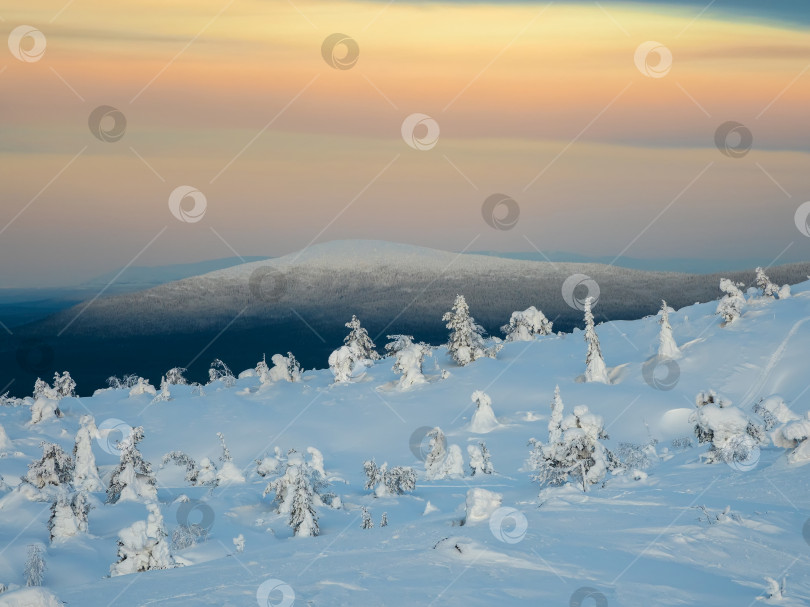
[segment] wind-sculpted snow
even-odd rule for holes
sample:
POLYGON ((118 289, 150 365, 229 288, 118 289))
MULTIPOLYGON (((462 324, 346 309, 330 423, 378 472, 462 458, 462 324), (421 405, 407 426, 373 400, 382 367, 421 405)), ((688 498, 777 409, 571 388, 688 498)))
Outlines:
POLYGON ((807 378, 810 325, 810 283, 804 282, 785 300, 748 294, 741 316, 723 327, 714 302, 667 311, 671 338, 680 351, 675 379, 663 386, 649 379, 649 362, 657 361, 662 325, 657 317, 595 325, 611 383, 584 382, 586 346, 582 331, 505 343, 497 355, 457 366, 443 346, 424 359, 421 381, 401 390, 395 354, 369 363, 364 372, 338 384, 326 364, 295 377, 252 372, 217 376, 204 387, 172 382, 167 401, 127 385, 89 395, 77 381, 77 396, 55 394, 60 414, 31 423, 33 400, 0 408, 0 556, 0 605, 64 604, 85 606, 290 605, 587 605, 615 607, 703 605, 730 607, 770 604, 798 607, 810 603, 810 495, 807 378), (104 487, 122 484, 121 461, 155 486, 107 504, 104 487), (552 482, 538 483, 538 461, 560 470, 552 482), (43 588, 23 588, 27 578, 41 581, 43 588), (124 434, 138 432, 137 452, 124 434), (93 465, 103 488, 93 487, 93 465), (199 482, 207 469, 212 481, 199 482))

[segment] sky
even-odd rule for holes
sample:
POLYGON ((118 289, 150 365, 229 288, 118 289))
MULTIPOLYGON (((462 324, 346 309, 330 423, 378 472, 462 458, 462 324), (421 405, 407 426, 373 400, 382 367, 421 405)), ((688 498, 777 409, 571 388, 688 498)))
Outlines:
POLYGON ((25 2, 12 0, 0 8, 0 33, 10 41, 0 52, 0 287, 71 285, 125 264, 157 265, 240 255, 281 255, 321 241, 352 238, 389 240, 450 250, 555 251, 639 257, 762 258, 764 263, 810 259, 810 240, 796 228, 795 213, 810 196, 805 176, 810 172, 810 9, 805 2, 528 2, 363 2, 286 0, 90 0, 25 2), (487 216, 485 201, 494 194, 509 200, 487 216))

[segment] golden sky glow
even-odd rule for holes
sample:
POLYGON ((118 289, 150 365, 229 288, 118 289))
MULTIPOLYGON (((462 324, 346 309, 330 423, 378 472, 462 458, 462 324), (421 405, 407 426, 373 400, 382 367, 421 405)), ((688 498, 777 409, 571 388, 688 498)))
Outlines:
MULTIPOLYGON (((169 228, 138 263, 167 263, 233 255, 210 229, 215 228, 240 254, 282 254, 305 245, 330 223, 318 240, 372 237, 461 250, 478 236, 474 249, 530 250, 526 236, 543 249, 598 254, 624 253, 637 256, 735 256, 752 248, 745 238, 764 230, 774 238, 759 240, 757 254, 776 256, 793 235, 792 213, 810 194, 807 187, 810 91, 810 37, 805 30, 697 15, 692 8, 653 10, 642 5, 498 4, 410 4, 241 0, 188 2, 63 0, 13 4, 0 13, 4 36, 19 24, 33 25, 47 37, 47 52, 36 64, 17 61, 5 48, 0 60, 0 177, 4 183, 0 219, 0 254, 19 258, 0 269, 0 285, 20 283, 24 273, 66 282, 125 264, 166 224, 169 228), (492 192, 506 192, 521 203, 521 224, 510 232, 492 232, 480 219, 480 202, 492 192), (210 204, 204 222, 179 225, 166 209, 167 194, 184 183, 203 190, 210 204), (437 147, 423 152, 406 147, 399 133, 403 119, 416 111, 432 116, 442 129, 437 147), (727 158, 714 147, 714 130, 728 120, 740 121, 754 134, 754 149, 742 159, 727 158), (87 115, 101 104, 114 106, 127 117, 127 131, 122 141, 106 144, 91 137, 87 115), (657 40, 673 52, 672 70, 663 78, 645 78, 633 63, 635 49, 646 40, 657 40), (361 55, 352 70, 333 70, 321 57, 321 41, 335 31, 356 39, 361 55), (700 174, 699 179, 658 224, 634 241, 639 232, 700 174), (58 177, 9 225, 18 212, 58 173, 58 177), (362 191, 362 195, 331 225, 336 215, 362 191)), ((807 243, 798 242, 790 255, 810 253, 807 243)))

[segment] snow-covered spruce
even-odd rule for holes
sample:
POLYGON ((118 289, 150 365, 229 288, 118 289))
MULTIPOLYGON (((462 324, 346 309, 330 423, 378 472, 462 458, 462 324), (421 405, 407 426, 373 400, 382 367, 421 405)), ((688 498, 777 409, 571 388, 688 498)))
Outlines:
POLYGON ((73 452, 74 465, 73 484, 77 490, 92 492, 104 491, 104 487, 99 477, 98 470, 92 448, 92 440, 99 435, 93 416, 85 415, 80 418, 80 427, 76 434, 73 452))
POLYGON ((676 359, 681 357, 681 352, 673 336, 672 329, 669 320, 669 312, 670 308, 667 305, 666 301, 662 300, 662 304, 659 322, 660 326, 658 354, 658 358, 676 359))
POLYGON ((73 477, 74 463, 73 459, 57 444, 43 441, 41 445, 43 452, 41 459, 29 463, 27 474, 22 477, 23 481, 41 490, 49 486, 69 488, 73 477))
POLYGON ((209 371, 209 385, 219 381, 224 387, 229 388, 235 384, 236 380, 232 371, 221 359, 215 359, 211 364, 209 371))
POLYGON ((600 441, 608 438, 602 418, 590 412, 587 406, 582 405, 574 408, 573 414, 563 416, 564 406, 557 387, 551 406, 552 414, 549 423, 549 441, 546 445, 534 439, 529 442, 533 447, 528 461, 529 469, 533 471, 532 479, 542 485, 563 485, 572 478, 578 479, 583 491, 587 491, 588 486, 599 483, 605 478, 607 471, 618 468, 617 460, 600 441))
POLYGON ((220 467, 208 457, 202 458, 198 464, 192 457, 182 451, 173 451, 164 455, 161 462, 161 469, 170 463, 186 468, 185 480, 195 486, 217 487, 222 483, 232 484, 237 483, 243 483, 245 479, 241 472, 234 464, 223 434, 219 431, 217 435, 221 446, 221 453, 219 457, 220 467))
POLYGON ((344 345, 331 353, 327 361, 335 379, 335 383, 347 383, 363 374, 365 369, 371 366, 375 360, 379 360, 380 356, 377 352, 374 344, 356 316, 352 316, 352 320, 346 323, 346 327, 351 329, 350 333, 344 340, 344 345))
POLYGON ((144 437, 143 427, 138 427, 133 429, 119 444, 121 450, 119 463, 112 473, 107 490, 107 503, 114 504, 121 501, 155 500, 157 495, 156 481, 153 475, 150 463, 144 460, 137 446, 144 437))
POLYGON ((359 357, 373 361, 379 360, 381 358, 377 350, 375 345, 369 336, 367 330, 361 326, 359 319, 354 314, 351 320, 344 325, 352 331, 344 339, 344 345, 347 346, 357 353, 359 357))
POLYGON ((44 579, 44 574, 47 568, 44 558, 44 547, 39 544, 30 544, 27 548, 27 556, 24 571, 24 575, 27 587, 37 587, 42 586, 44 579))
MULTIPOLYGON (((34 402, 31 406, 31 417, 30 424, 33 425, 54 418, 61 418, 63 415, 59 407, 60 396, 58 391, 46 382, 38 378, 35 382, 33 393, 34 402)), ((57 373, 55 377, 59 377, 57 373)))
POLYGON ((165 376, 161 377, 160 390, 155 396, 151 402, 151 404, 154 404, 162 402, 167 402, 173 399, 172 398, 170 388, 170 384, 165 376))
POLYGON ((91 506, 85 492, 80 491, 70 494, 62 490, 52 503, 50 510, 51 514, 48 523, 51 542, 72 537, 82 533, 86 533, 88 528, 88 517, 91 506))
POLYGON ((340 507, 340 499, 325 490, 328 486, 323 468, 323 455, 316 449, 309 447, 307 450, 310 455, 309 461, 292 448, 278 464, 284 464, 284 473, 270 481, 263 492, 265 496, 271 492, 275 494, 274 502, 278 513, 289 515, 288 523, 296 536, 316 536, 319 532, 318 519, 316 507, 328 505, 334 508, 340 507))
POLYGON ((591 308, 593 298, 589 297, 585 299, 584 308, 584 315, 585 325, 584 338, 587 346, 585 382, 594 382, 609 383, 607 369, 601 351, 599 340, 595 330, 594 321, 594 317, 591 308))
POLYGON ((392 368, 394 372, 401 376, 396 386, 404 391, 418 384, 427 383, 423 373, 423 364, 425 357, 433 355, 429 345, 422 343, 414 343, 411 335, 390 335, 386 337, 393 341, 385 345, 386 352, 395 357, 395 362, 392 368))
POLYGON ((361 514, 362 521, 361 522, 361 528, 365 530, 366 529, 370 529, 374 527, 373 521, 372 520, 371 515, 367 507, 363 506, 361 514))
POLYGON ((416 472, 411 467, 397 466, 390 469, 386 463, 378 467, 375 461, 371 459, 364 462, 363 466, 366 477, 365 489, 374 491, 375 497, 382 497, 390 495, 401 495, 412 492, 415 488, 416 478, 416 472))
POLYGON ((187 385, 187 381, 183 374, 188 370, 180 367, 175 367, 168 370, 165 375, 166 382, 170 385, 187 385))
POLYGON ((469 465, 472 476, 483 474, 493 474, 494 468, 490 459, 490 454, 484 441, 480 441, 477 445, 468 445, 467 450, 469 458, 469 465))
POLYGON ((140 377, 136 377, 130 389, 129 394, 130 397, 136 397, 144 394, 148 394, 154 397, 157 393, 155 388, 147 379, 140 377))
POLYGON ((549 335, 552 331, 552 322, 548 320, 544 314, 533 306, 531 306, 525 310, 513 312, 510 318, 509 324, 502 326, 501 330, 506 336, 504 340, 508 342, 523 341, 531 341, 537 336, 549 335))
POLYGON ((721 398, 712 390, 698 394, 696 398, 696 409, 688 419, 695 424, 694 430, 700 444, 708 443, 711 447, 705 455, 706 463, 725 462, 723 463, 745 462, 750 459, 754 450, 766 441, 765 429, 753 421, 740 409, 732 405, 730 401, 721 398))
POLYGON ((273 367, 269 367, 264 359, 257 364, 256 372, 262 384, 266 384, 281 381, 296 382, 301 380, 302 371, 300 365, 291 352, 288 352, 287 357, 280 354, 276 354, 272 355, 271 360, 273 367))
POLYGON ((755 271, 756 273, 756 285, 763 297, 769 298, 787 299, 790 295, 790 286, 786 284, 781 287, 771 282, 770 278, 765 273, 762 267, 757 267, 755 271))
POLYGON ((793 464, 802 464, 810 462, 810 410, 805 415, 805 419, 798 419, 794 421, 790 421, 777 429, 773 432, 772 436, 775 446, 791 449, 787 456, 788 463, 793 464))
POLYGON ((468 428, 470 432, 479 433, 489 433, 499 425, 492 408, 492 400, 487 394, 479 390, 472 392, 471 401, 477 405, 468 428))
POLYGON ((732 323, 741 316, 745 303, 745 297, 740 289, 744 283, 735 283, 729 279, 723 278, 720 282, 720 290, 726 294, 720 300, 717 307, 716 314, 720 315, 723 321, 722 326, 728 325, 732 323))
POLYGON ((476 324, 474 319, 470 314, 468 305, 463 295, 457 295, 451 310, 443 315, 442 320, 446 322, 446 328, 450 330, 449 339, 447 346, 448 353, 458 365, 463 366, 485 356, 495 358, 502 345, 498 344, 490 347, 486 346, 483 336, 484 330, 480 325, 476 324))
POLYGON ((208 533, 208 529, 197 523, 191 524, 180 524, 173 530, 171 538, 171 551, 177 551, 182 550, 198 544, 207 540, 208 533))
POLYGON ((430 439, 430 451, 425 460, 425 480, 439 480, 449 477, 464 476, 464 466, 461 448, 455 444, 447 446, 445 436, 440 427, 436 427, 427 434, 430 439))
POLYGON ((138 521, 119 532, 117 562, 110 567, 110 576, 116 576, 151 570, 171 568, 175 565, 167 539, 168 535, 165 529, 163 518, 157 504, 153 502, 146 503, 148 516, 146 521, 138 521))

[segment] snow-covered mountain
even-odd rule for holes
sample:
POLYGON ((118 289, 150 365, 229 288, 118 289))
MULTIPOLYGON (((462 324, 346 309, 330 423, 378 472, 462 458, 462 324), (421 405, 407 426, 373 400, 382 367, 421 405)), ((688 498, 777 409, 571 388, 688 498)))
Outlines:
MULTIPOLYGON (((498 605, 747 606, 765 602, 793 607, 810 603, 810 477, 797 452, 808 447, 807 353, 810 349, 810 282, 803 282, 784 300, 748 294, 741 317, 722 327, 713 301, 668 312, 680 359, 657 360, 660 316, 595 326, 611 383, 584 383, 586 345, 581 331, 506 343, 494 359, 485 357, 459 368, 441 347, 423 362, 424 381, 402 391, 391 357, 372 363, 338 385, 329 369, 305 372, 299 381, 287 382, 286 361, 262 379, 253 370, 239 379, 219 379, 201 389, 173 384, 161 400, 143 385, 57 401, 62 415, 31 424, 32 413, 47 414, 49 398, 1 408, 0 584, 23 585, 27 546, 41 543, 46 566, 43 589, 0 593, 0 605, 43 605, 50 592, 69 605, 273 605, 498 605), (114 438, 139 425, 145 434, 138 447, 157 477, 156 495, 106 505, 104 492, 91 492, 87 531, 49 542, 49 503, 19 479, 42 454, 39 441, 55 442, 69 454, 88 413, 103 432, 91 448, 104 485, 120 461, 114 438), (529 439, 549 445, 555 385, 560 387, 564 438, 608 450, 615 458, 601 480, 583 489, 574 469, 567 485, 542 487, 531 479, 529 439), (278 513, 272 497, 286 484, 267 482, 322 468, 329 485, 314 508, 320 532, 316 537, 293 537, 288 515, 278 513), (367 488, 363 462, 373 458, 379 466, 410 466, 417 472, 416 488, 400 496, 367 488), (151 550, 156 565, 174 534, 178 541, 170 556, 179 567, 107 577, 120 556, 151 550), (437 461, 425 456, 425 434, 438 425, 446 438, 445 453, 462 457, 464 476, 436 474, 437 461), (196 461, 197 487, 187 481, 185 467, 159 465, 165 454, 181 450, 196 461), (485 441, 495 473, 470 475, 470 448, 480 455, 479 441, 485 441), (196 543, 186 546, 189 526, 197 523, 196 543), (40 593, 39 602, 22 603, 25 593, 40 593), (228 442, 229 454, 223 455, 217 432, 228 442), (374 527, 362 529, 365 507, 374 527), (694 431, 701 424, 701 445, 694 431)), ((253 270, 245 266, 198 279, 213 284, 244 281, 253 270)), ((412 253, 408 263, 439 268, 435 254, 412 253)), ((87 478, 87 433, 79 450, 87 478)), ((295 262, 301 268, 318 259, 312 252, 295 262)), ((363 256, 356 256, 352 271, 361 272, 363 256)), ((346 256, 331 265, 346 269, 346 256)))

